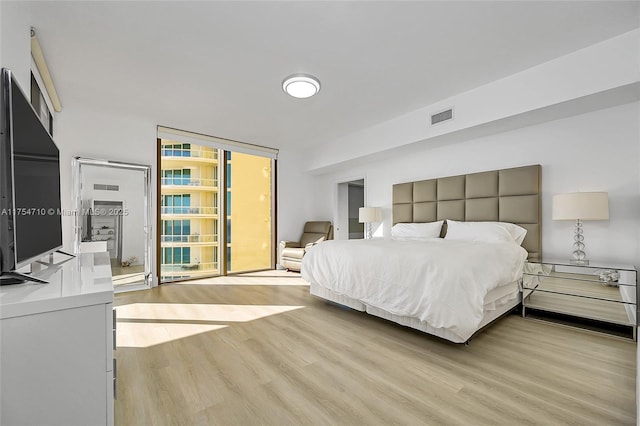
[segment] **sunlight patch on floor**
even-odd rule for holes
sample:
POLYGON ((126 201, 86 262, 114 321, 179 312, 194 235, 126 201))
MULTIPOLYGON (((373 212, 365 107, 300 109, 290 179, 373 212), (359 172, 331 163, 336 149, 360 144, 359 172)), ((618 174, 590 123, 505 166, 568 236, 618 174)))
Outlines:
POLYGON ((117 307, 117 340, 118 347, 147 347, 168 342, 227 327, 233 322, 246 322, 264 318, 268 316, 304 308, 306 306, 249 305, 203 304, 157 303, 134 303, 117 307))
POLYGON ((302 308, 305 306, 254 305, 212 304, 151 303, 136 303, 116 307, 118 321, 125 321, 129 319, 138 320, 142 319, 151 321, 158 320, 201 321, 230 322, 243 322, 255 320, 268 316, 302 308))
POLYGON ((226 328, 226 325, 201 324, 161 323, 118 323, 117 333, 117 347, 127 347, 144 348, 179 340, 199 334, 221 329, 226 328))

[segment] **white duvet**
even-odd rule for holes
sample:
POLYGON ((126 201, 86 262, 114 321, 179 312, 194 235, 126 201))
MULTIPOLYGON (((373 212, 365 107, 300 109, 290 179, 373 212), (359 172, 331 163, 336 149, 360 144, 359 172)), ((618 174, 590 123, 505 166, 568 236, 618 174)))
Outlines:
POLYGON ((360 301, 367 305, 380 308, 392 314, 417 318, 436 328, 446 328, 465 339, 471 336, 478 328, 483 316, 484 297, 493 289, 520 279, 527 252, 514 242, 495 242, 491 243, 454 241, 437 238, 426 241, 403 241, 382 239, 362 240, 332 240, 323 242, 310 249, 304 256, 301 269, 302 278, 340 294, 360 301))

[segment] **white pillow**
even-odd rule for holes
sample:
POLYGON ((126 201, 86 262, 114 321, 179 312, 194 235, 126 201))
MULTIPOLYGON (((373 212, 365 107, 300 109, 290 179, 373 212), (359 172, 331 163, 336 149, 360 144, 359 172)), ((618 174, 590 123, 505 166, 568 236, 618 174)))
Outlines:
POLYGON ((514 239, 506 228, 495 222, 462 222, 447 220, 447 232, 444 238, 448 240, 471 241, 494 242, 514 242, 514 239))
POLYGON ((423 223, 399 223, 393 226, 391 230, 392 239, 422 239, 439 238, 442 227, 444 221, 440 221, 423 223))
POLYGON ((510 234, 513 239, 518 245, 522 245, 522 243, 527 233, 526 229, 522 227, 512 223, 502 222, 487 222, 492 223, 501 226, 507 230, 510 234))

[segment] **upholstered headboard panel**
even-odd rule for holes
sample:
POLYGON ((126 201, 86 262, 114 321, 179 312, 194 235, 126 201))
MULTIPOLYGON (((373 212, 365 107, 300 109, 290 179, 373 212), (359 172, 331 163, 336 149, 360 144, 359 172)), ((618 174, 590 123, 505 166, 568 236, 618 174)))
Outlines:
MULTIPOLYGON (((497 221, 514 223, 527 229, 527 234, 522 245, 529 253, 529 258, 541 258, 542 253, 541 230, 541 165, 528 166, 403 183, 393 185, 393 224, 404 222, 428 222, 446 219, 458 221, 497 221)), ((443 235, 447 230, 443 226, 443 235)))

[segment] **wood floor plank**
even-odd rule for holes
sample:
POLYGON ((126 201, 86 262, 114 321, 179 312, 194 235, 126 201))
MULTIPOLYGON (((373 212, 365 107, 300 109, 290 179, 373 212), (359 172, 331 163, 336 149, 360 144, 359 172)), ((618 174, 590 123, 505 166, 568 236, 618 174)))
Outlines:
POLYGON ((429 425, 523 425, 635 425, 635 343, 626 339, 509 315, 476 336, 469 346, 459 345, 312 297, 298 274, 279 271, 264 272, 161 286, 151 290, 116 295, 115 303, 118 314, 118 398, 115 405, 116 425, 429 425))

